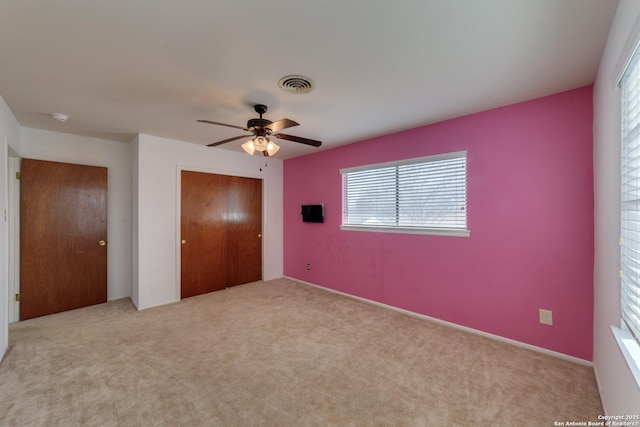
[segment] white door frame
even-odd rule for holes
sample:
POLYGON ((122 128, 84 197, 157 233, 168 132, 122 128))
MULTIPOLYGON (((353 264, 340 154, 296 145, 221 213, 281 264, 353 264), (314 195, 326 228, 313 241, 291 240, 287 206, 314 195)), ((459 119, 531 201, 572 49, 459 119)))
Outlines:
POLYGON ((8 161, 8 212, 6 212, 8 219, 8 266, 9 284, 8 282, 9 296, 8 311, 9 323, 19 322, 20 318, 20 302, 15 298, 20 292, 20 182, 16 174, 20 172, 20 158, 11 156, 11 152, 8 161))

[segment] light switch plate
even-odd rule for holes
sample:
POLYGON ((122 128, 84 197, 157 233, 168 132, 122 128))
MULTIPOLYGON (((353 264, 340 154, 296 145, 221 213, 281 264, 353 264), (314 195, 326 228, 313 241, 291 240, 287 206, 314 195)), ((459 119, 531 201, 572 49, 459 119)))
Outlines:
POLYGON ((541 324, 552 325, 553 325, 553 321, 552 312, 551 310, 541 309, 539 311, 539 320, 541 324))

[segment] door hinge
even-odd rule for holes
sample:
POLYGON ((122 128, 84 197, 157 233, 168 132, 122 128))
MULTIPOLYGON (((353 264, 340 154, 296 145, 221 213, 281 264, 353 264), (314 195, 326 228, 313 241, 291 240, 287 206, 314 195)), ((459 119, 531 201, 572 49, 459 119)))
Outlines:
POLYGON ((15 295, 15 301, 20 301, 21 299, 21 295, 22 294, 18 293, 16 294, 15 295))
POLYGON ((16 179, 20 180, 21 178, 21 172, 17 172, 15 173, 16 179))

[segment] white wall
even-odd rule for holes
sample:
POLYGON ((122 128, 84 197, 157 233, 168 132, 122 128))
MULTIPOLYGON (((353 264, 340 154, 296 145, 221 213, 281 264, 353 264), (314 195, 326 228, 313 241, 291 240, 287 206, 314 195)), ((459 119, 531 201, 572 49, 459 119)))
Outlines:
POLYGON ((104 167, 108 168, 108 280, 108 300, 124 298, 131 296, 131 276, 132 272, 131 245, 131 148, 127 143, 112 141, 29 128, 21 128, 22 157, 27 158, 104 167))
MULTIPOLYGON (((18 123, 2 97, 0 97, 0 213, 4 216, 3 212, 8 208, 8 158, 11 153, 20 153, 20 131, 18 123)), ((9 291, 8 284, 9 277, 8 272, 9 247, 8 244, 8 228, 7 221, 0 220, 0 361, 3 358, 8 348, 8 327, 9 323, 8 304, 8 295, 9 291)))
POLYGON ((179 235, 179 176, 182 169, 263 179, 263 279, 268 280, 283 276, 283 169, 281 160, 266 158, 146 135, 139 135, 134 144, 137 151, 137 163, 134 167, 133 183, 137 183, 137 201, 134 205, 133 231, 138 231, 134 237, 135 252, 133 256, 138 262, 137 271, 133 278, 133 290, 132 299, 140 310, 180 300, 179 235))
POLYGON ((640 410, 640 392, 610 330, 611 325, 620 326, 620 294, 618 273, 619 267, 620 187, 620 95, 614 84, 622 63, 630 54, 628 41, 636 39, 639 28, 634 24, 640 16, 640 3, 636 0, 620 0, 603 55, 594 89, 594 148, 595 210, 594 321, 594 367, 605 412, 610 415, 621 414, 637 414, 640 410))

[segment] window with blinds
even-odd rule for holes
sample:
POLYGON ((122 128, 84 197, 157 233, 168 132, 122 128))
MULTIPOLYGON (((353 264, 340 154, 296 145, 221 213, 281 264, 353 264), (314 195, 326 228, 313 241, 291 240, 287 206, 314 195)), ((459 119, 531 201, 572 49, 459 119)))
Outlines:
POLYGON ((638 58, 638 52, 636 52, 621 81, 622 144, 621 151, 621 291, 621 308, 623 321, 639 343, 640 341, 640 68, 638 58))
POLYGON ((466 188, 466 151, 452 153, 345 169, 341 170, 343 182, 343 229, 468 236, 467 223, 466 188))

